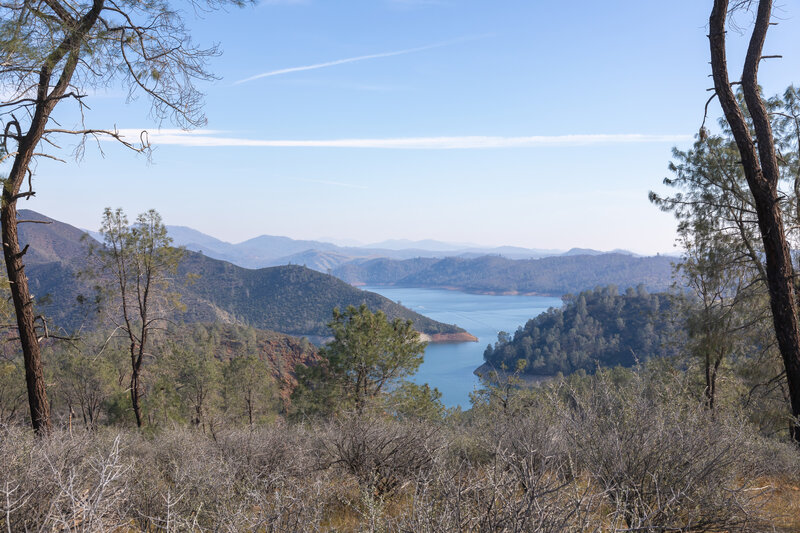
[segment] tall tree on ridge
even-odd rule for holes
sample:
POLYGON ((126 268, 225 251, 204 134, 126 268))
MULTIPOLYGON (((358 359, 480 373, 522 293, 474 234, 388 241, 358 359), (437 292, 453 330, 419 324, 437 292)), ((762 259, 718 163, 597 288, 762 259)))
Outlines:
POLYGON ((137 426, 142 427, 144 420, 141 403, 142 389, 141 377, 143 364, 153 340, 154 333, 165 324, 164 308, 178 306, 177 296, 167 292, 169 277, 177 272, 182 250, 170 247, 171 241, 159 214, 153 210, 139 215, 135 224, 129 226, 127 218, 121 209, 113 210, 106 208, 101 229, 106 246, 91 250, 97 261, 95 268, 96 277, 105 284, 110 319, 118 330, 122 331, 128 343, 131 364, 130 395, 137 426))
POLYGON ((757 78, 760 62, 764 59, 763 50, 772 15, 773 0, 758 0, 755 20, 744 63, 740 84, 752 125, 752 131, 736 98, 729 78, 726 51, 726 21, 732 11, 751 7, 755 0, 737 0, 731 7, 728 0, 714 0, 709 22, 709 36, 712 72, 715 94, 719 101, 741 157, 741 162, 748 185, 753 197, 762 241, 766 266, 765 270, 776 337, 786 372, 793 419, 790 432, 794 442, 800 442, 800 331, 798 327, 798 297, 791 256, 781 210, 778 189, 780 171, 769 114, 760 93, 757 78))
MULTIPOLYGON (((48 433, 51 425, 33 302, 24 268, 23 256, 28 248, 21 249, 17 229, 17 200, 33 196, 31 164, 39 157, 56 157, 47 150, 58 146, 58 137, 75 134, 81 139, 77 153, 81 153, 86 138, 110 137, 141 152, 147 148, 146 138, 139 147, 127 140, 115 129, 98 129, 85 126, 83 120, 87 90, 110 84, 120 78, 129 88, 129 98, 142 91, 152 100, 152 115, 159 121, 168 118, 184 127, 203 125, 204 119, 201 113, 202 96, 194 86, 194 81, 212 77, 204 68, 206 58, 217 53, 216 48, 202 49, 193 44, 174 0, 81 0, 70 2, 59 0, 3 0, 0 4, 0 95, 0 135, 12 167, 2 182, 2 202, 0 209, 3 249, 23 354, 32 426, 37 434, 48 433), (59 104, 70 101, 78 107, 80 125, 73 129, 64 128, 50 116, 59 104)), ((228 2, 239 4, 244 0, 207 0, 210 7, 228 2)), ((189 7, 197 7, 197 3, 189 1, 189 7)))

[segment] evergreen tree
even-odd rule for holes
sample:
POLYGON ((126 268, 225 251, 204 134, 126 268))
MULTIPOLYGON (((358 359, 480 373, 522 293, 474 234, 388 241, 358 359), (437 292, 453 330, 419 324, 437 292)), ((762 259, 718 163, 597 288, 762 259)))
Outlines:
POLYGON ((276 405, 276 393, 269 370, 265 362, 253 355, 242 355, 231 360, 224 369, 224 395, 227 411, 237 418, 244 417, 250 426, 266 415, 276 405))
POLYGON ((426 344, 412 326, 412 322, 399 319, 390 322, 381 311, 373 313, 364 305, 357 308, 350 306, 343 312, 336 308, 333 312, 333 319, 329 324, 335 338, 319 352, 324 360, 322 364, 298 371, 299 384, 295 397, 301 410, 324 412, 344 408, 352 408, 360 412, 373 400, 390 391, 418 369, 423 360, 423 352, 426 344))

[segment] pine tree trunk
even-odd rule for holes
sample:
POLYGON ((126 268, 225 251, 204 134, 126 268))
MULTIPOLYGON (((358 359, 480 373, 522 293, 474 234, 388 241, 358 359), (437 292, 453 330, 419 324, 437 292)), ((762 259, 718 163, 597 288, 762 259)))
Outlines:
POLYGON ((728 0, 715 0, 709 22, 709 34, 712 70, 715 91, 737 145, 746 179, 755 203, 760 233, 763 241, 767 281, 775 334, 786 372, 793 420, 790 429, 791 438, 800 444, 800 333, 798 326, 797 296, 793 283, 794 275, 790 252, 785 233, 777 188, 780 176, 770 122, 757 82, 757 74, 772 13, 772 0, 759 0, 754 27, 745 60, 741 81, 742 89, 755 133, 756 145, 747 122, 731 87, 726 56, 726 34, 725 25, 729 9, 728 0))
POLYGON ((789 251, 785 238, 783 225, 778 206, 777 195, 766 200, 756 202, 765 253, 769 293, 774 327, 779 348, 784 364, 788 385, 793 420, 790 431, 793 440, 800 443, 800 333, 798 326, 797 296, 793 284, 793 268, 789 251), (761 223, 762 211, 766 222, 761 223))
POLYGON ((85 45, 84 38, 97 21, 105 0, 93 0, 92 7, 73 24, 63 27, 67 35, 49 54, 39 69, 39 80, 36 86, 36 99, 27 133, 23 134, 18 121, 13 117, 6 125, 4 140, 12 139, 17 142, 16 155, 10 172, 4 183, 0 210, 3 250, 19 331, 20 342, 23 352, 32 424, 37 435, 49 433, 51 426, 50 416, 39 345, 34 326, 33 304, 22 259, 24 253, 20 251, 17 231, 16 202, 20 197, 29 197, 33 195, 32 191, 20 194, 20 189, 29 173, 29 169, 35 150, 45 133, 46 125, 53 110, 68 89, 79 60, 81 48, 85 45), (63 64, 62 71, 53 78, 55 66, 63 64), (15 130, 12 125, 16 126, 17 136, 9 135, 15 130))
POLYGON ((33 303, 30 293, 19 244, 17 228, 17 215, 13 191, 3 190, 3 204, 1 214, 3 251, 17 320, 18 332, 23 354, 28 396, 32 425, 37 435, 47 434, 51 431, 50 410, 47 396, 39 343, 35 330, 33 303))

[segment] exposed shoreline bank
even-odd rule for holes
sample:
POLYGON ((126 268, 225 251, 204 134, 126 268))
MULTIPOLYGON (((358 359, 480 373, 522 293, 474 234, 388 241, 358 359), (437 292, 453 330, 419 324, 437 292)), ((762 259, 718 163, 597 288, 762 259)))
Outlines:
POLYGON ((480 290, 454 286, 426 286, 387 284, 355 282, 350 284, 357 288, 368 287, 380 287, 404 289, 417 289, 444 290, 476 295, 499 296, 528 296, 551 297, 560 297, 564 295, 558 293, 528 292, 523 292, 515 290, 499 291, 480 290))
POLYGON ((466 331, 461 332, 451 333, 442 333, 430 334, 420 333, 420 338, 425 341, 431 343, 452 343, 475 342, 479 342, 479 338, 466 331))

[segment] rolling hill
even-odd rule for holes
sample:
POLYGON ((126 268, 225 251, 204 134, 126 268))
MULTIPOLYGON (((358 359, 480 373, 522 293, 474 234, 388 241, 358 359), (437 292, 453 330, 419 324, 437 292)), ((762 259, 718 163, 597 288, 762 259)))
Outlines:
POLYGON ((178 245, 248 268, 283 265, 302 265, 317 271, 331 274, 353 285, 389 285, 426 288, 444 288, 483 293, 529 293, 559 295, 611 284, 624 288, 644 284, 651 292, 664 290, 670 287, 673 258, 666 256, 644 257, 619 249, 607 252, 586 248, 573 248, 567 251, 522 248, 513 246, 481 247, 464 243, 450 243, 432 240, 388 240, 365 246, 340 246, 325 242, 264 235, 236 244, 224 242, 192 229, 180 226, 168 226, 170 234, 178 245))
MULTIPOLYGON (((399 318, 412 320, 417 330, 437 340, 451 336, 468 336, 463 329, 431 320, 376 294, 360 290, 328 274, 323 274, 301 266, 283 266, 251 270, 195 252, 186 251, 179 269, 179 276, 171 288, 180 294, 188 310, 177 318, 186 322, 215 322, 238 323, 292 335, 320 338, 328 335, 327 325, 333 308, 365 303, 373 310, 383 310, 390 319, 399 318), (185 282, 187 273, 200 276, 191 283, 185 282)), ((26 256, 27 271, 32 290, 38 298, 37 307, 61 327, 71 331, 94 320, 93 306, 77 304, 78 295, 93 296, 91 280, 75 276, 85 264, 90 238, 81 230, 28 210, 20 210, 20 218, 42 222, 20 224, 20 242, 31 245, 26 256)))
POLYGON ((643 285, 650 291, 664 291, 672 284, 672 264, 676 259, 663 256, 638 257, 623 253, 600 253, 588 255, 567 255, 525 260, 514 260, 498 256, 484 256, 476 258, 449 257, 442 259, 419 258, 402 261, 379 259, 348 263, 334 269, 331 273, 353 285, 391 285, 409 287, 454 289, 478 293, 560 295, 579 292, 599 286, 614 285, 624 288, 643 285))
POLYGON ((512 335, 500 335, 497 343, 488 346, 484 354, 486 364, 476 371, 480 376, 493 369, 517 369, 521 361, 523 372, 529 375, 551 376, 559 373, 568 374, 581 370, 591 373, 600 365, 606 367, 621 366, 630 367, 653 358, 674 356, 680 353, 684 337, 679 323, 672 319, 679 301, 675 296, 663 293, 650 294, 641 287, 620 293, 613 286, 584 291, 567 299, 563 308, 553 308, 530 320, 512 335))

